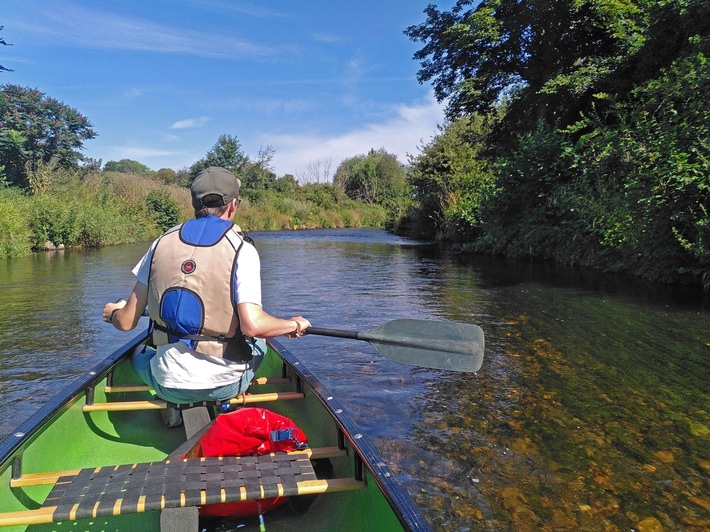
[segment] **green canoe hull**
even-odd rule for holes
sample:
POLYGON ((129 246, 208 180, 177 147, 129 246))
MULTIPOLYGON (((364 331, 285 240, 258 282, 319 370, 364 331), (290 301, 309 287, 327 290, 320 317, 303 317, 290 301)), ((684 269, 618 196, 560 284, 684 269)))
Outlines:
MULTIPOLYGON (((163 461, 186 440, 185 431, 180 428, 168 429, 163 426, 159 410, 100 411, 84 412, 87 402, 99 403, 155 400, 152 391, 105 393, 106 385, 140 384, 130 364, 129 355, 146 338, 143 333, 102 361, 49 402, 0 444, 0 530, 160 530, 161 511, 151 511, 39 524, 14 523, 13 518, 27 514, 33 516, 42 506, 54 484, 18 485, 16 480, 39 473, 68 471, 113 465, 163 461)), ((306 434, 312 449, 339 448, 340 455, 329 458, 332 469, 329 478, 365 480, 363 488, 310 496, 305 513, 277 510, 265 516, 267 530, 430 530, 420 512, 367 437, 363 436, 345 412, 343 407, 292 354, 277 342, 271 342, 266 358, 259 370, 259 376, 287 377, 289 382, 259 385, 254 394, 268 394, 272 392, 303 392, 303 398, 255 404, 291 418, 306 434)), ((244 531, 255 525, 253 521, 245 520, 244 531)))

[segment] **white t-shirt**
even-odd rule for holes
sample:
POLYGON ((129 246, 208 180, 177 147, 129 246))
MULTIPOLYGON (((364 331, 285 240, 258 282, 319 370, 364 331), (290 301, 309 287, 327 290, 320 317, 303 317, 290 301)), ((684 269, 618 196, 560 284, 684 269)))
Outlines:
MULTIPOLYGON (((231 361, 226 359, 202 354, 192 350, 183 342, 179 342, 158 346, 156 355, 151 359, 151 372, 156 381, 164 387, 195 390, 210 389, 233 383, 241 379, 243 373, 248 368, 248 363, 231 361)), ((236 270, 237 282, 236 303, 253 303, 261 306, 261 293, 260 260, 256 248, 248 242, 244 242, 239 253, 236 270)), ((156 240, 132 271, 139 283, 148 284, 153 252, 158 241, 156 240)))

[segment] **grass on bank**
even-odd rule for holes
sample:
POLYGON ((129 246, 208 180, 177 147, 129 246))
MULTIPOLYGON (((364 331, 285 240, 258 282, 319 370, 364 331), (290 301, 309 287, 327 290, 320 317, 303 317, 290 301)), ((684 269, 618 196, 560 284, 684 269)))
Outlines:
MULTIPOLYGON (((150 177, 113 172, 102 172, 81 177, 57 172, 46 178, 34 192, 0 186, 0 257, 14 257, 41 250, 46 242, 69 247, 99 247, 148 240, 159 236, 166 228, 191 218, 193 214, 188 189, 166 184, 150 177)), ((353 201, 333 191, 330 184, 304 186, 289 194, 267 191, 242 190, 242 201, 235 221, 245 231, 287 230, 313 228, 383 227, 387 212, 381 207, 353 201)))

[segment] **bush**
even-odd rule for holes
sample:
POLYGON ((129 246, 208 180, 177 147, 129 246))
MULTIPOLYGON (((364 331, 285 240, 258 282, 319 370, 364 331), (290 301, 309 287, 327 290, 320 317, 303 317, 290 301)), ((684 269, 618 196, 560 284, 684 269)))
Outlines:
POLYGON ((28 254, 31 250, 31 233, 28 224, 26 208, 28 201, 27 197, 15 189, 0 188, 0 259, 28 254))
POLYGON ((177 202, 171 198, 170 194, 164 190, 153 190, 148 195, 146 200, 149 212, 153 214, 156 223, 161 230, 165 231, 176 225, 180 222, 180 208, 177 202))

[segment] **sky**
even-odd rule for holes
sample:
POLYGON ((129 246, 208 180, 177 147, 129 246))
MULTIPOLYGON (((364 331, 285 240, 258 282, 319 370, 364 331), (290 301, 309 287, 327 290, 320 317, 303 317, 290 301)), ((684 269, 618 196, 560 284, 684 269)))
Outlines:
POLYGON ((312 181, 315 167, 332 175, 343 160, 381 147, 405 163, 437 134, 437 126, 444 122, 444 107, 435 100, 430 85, 420 85, 415 77, 420 64, 411 57, 421 46, 402 33, 408 26, 425 22, 424 8, 434 0, 285 1, 193 0, 122 0, 98 2, 94 0, 3 0, 0 14, 1 36, 13 46, 0 46, 0 64, 14 71, 0 73, 0 82, 35 88, 82 113, 93 125, 98 137, 84 142, 84 155, 104 162, 133 159, 155 170, 163 168, 184 169, 205 156, 223 133, 237 137, 245 154, 256 161, 260 150, 270 146, 275 151, 271 166, 278 178, 289 173, 304 181, 312 181))

